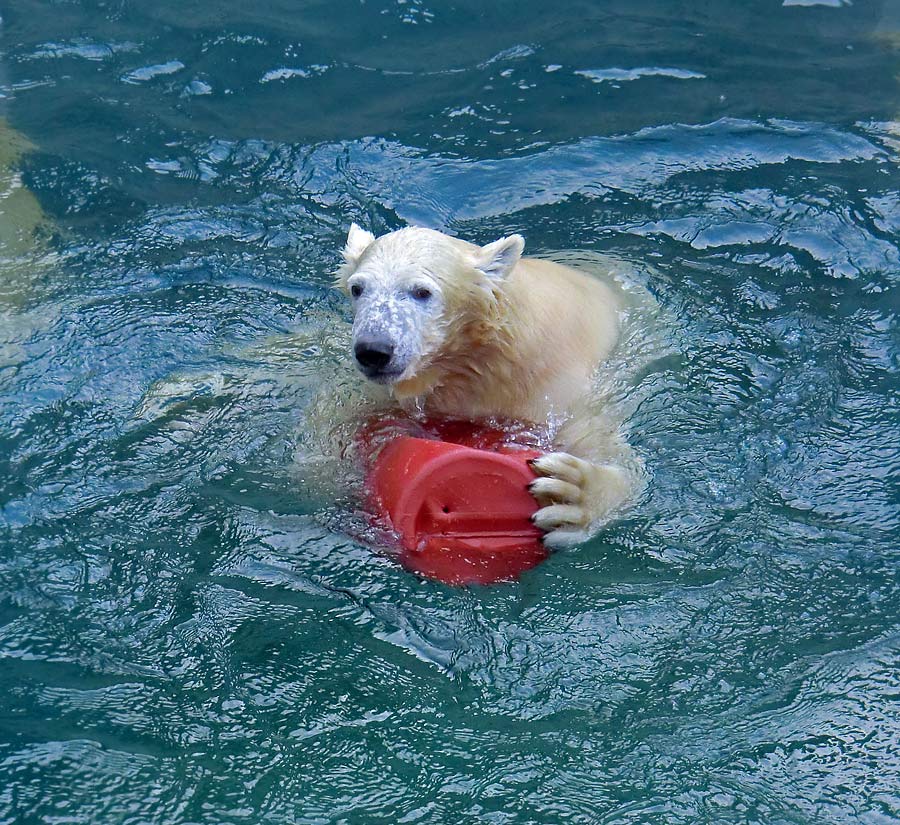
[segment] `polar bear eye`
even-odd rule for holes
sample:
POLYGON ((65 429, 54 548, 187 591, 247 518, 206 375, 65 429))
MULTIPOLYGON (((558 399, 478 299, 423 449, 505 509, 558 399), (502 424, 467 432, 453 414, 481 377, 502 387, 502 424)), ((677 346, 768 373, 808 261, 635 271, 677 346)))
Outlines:
POLYGON ((428 287, 422 286, 417 286, 412 289, 411 292, 412 297, 419 301, 426 301, 432 297, 432 291, 428 287))
POLYGON ((353 283, 350 288, 350 293, 353 298, 359 298, 363 291, 363 286, 358 283, 353 283))

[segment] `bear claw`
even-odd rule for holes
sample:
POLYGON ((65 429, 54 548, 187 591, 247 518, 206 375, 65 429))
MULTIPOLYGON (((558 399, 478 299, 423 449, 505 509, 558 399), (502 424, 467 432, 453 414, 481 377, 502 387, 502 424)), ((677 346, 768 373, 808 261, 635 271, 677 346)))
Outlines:
POLYGON ((588 463, 565 452, 553 452, 538 457, 529 462, 532 468, 538 475, 553 477, 579 486, 583 483, 584 475, 584 467, 588 463))
POLYGON ((558 478, 545 476, 534 480, 529 486, 529 492, 542 504, 575 504, 581 502, 582 490, 576 485, 558 478))
POLYGON ((540 509, 532 516, 532 520, 540 529, 551 532, 562 527, 583 527, 586 521, 585 514, 582 508, 574 505, 564 504, 553 504, 540 509))

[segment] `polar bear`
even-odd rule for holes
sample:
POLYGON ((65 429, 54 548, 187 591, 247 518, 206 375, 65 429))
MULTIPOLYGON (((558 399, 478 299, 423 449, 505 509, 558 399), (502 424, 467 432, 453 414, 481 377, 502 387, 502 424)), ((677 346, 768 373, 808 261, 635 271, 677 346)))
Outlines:
POLYGON ((335 275, 337 286, 349 296, 353 307, 352 350, 357 367, 369 381, 386 386, 399 403, 412 401, 425 414, 468 419, 498 418, 556 424, 554 442, 561 451, 546 454, 531 463, 538 477, 529 489, 540 505, 533 518, 551 547, 582 542, 620 510, 640 487, 640 461, 597 409, 592 396, 592 376, 617 342, 619 302, 610 287, 581 271, 547 260, 522 257, 524 239, 515 233, 481 247, 430 229, 409 227, 377 237, 353 223, 342 252, 344 262, 335 275))

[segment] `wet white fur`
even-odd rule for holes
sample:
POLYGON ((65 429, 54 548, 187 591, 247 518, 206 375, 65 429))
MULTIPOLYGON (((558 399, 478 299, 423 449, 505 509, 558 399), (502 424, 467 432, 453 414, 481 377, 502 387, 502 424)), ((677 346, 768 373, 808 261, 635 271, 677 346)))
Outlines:
POLYGON ((480 247, 432 230, 410 227, 377 238, 354 224, 350 229, 337 278, 338 286, 349 294, 355 283, 362 292, 355 301, 354 341, 367 334, 388 335, 395 348, 396 373, 382 379, 400 402, 413 400, 426 413, 466 418, 502 417, 535 422, 560 421, 555 441, 565 450, 540 457, 533 466, 540 477, 531 488, 541 507, 533 519, 547 534, 544 541, 555 546, 580 542, 622 509, 640 487, 640 463, 597 408, 592 392, 592 375, 617 342, 619 301, 606 285, 580 271, 547 260, 521 258, 524 240, 516 234, 480 247), (432 292, 427 301, 413 298, 416 289, 432 292))

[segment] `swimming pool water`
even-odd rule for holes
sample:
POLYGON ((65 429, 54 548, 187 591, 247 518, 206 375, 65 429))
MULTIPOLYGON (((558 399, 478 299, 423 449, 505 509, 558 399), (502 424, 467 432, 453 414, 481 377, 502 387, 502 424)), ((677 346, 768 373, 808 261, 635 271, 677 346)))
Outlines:
POLYGON ((894 823, 900 821, 900 463, 898 292, 900 265, 900 15, 890 2, 786 0, 692 4, 644 0, 558 4, 419 0, 133 3, 18 0, 4 10, 0 44, 0 823, 894 823), (647 463, 649 488, 634 510, 586 545, 556 554, 516 584, 464 589, 420 581, 334 527, 331 517, 353 506, 341 499, 322 511, 305 431, 310 402, 324 386, 354 380, 344 369, 347 311, 329 283, 350 220, 380 232, 417 222, 480 242, 521 231, 531 253, 580 249, 624 260, 659 303, 665 333, 648 367, 622 393, 631 441, 647 463))

